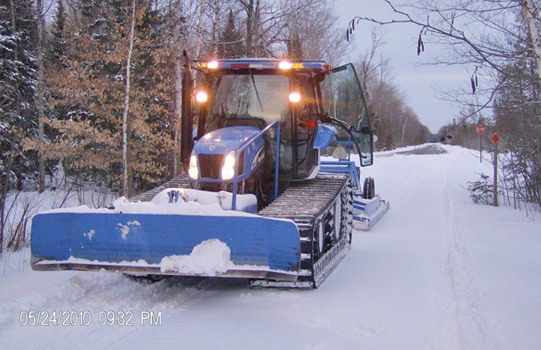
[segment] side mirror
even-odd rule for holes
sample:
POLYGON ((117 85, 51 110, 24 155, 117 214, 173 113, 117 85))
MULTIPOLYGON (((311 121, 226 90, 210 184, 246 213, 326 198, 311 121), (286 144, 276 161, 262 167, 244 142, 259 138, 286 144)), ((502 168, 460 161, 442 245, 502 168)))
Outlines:
POLYGON ((369 135, 371 134, 371 130, 368 123, 364 120, 362 119, 360 120, 359 120, 357 129, 358 131, 359 132, 364 135, 369 135))
POLYGON ((371 132, 370 128, 367 126, 363 126, 360 130, 361 133, 365 135, 369 135, 371 132))

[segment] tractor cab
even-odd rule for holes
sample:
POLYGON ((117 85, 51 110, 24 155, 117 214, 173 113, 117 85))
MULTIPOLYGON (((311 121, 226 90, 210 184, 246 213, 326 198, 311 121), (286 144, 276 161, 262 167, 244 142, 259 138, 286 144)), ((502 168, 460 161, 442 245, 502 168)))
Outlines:
MULTIPOLYGON (((321 168, 320 150, 336 143, 336 137, 346 137, 361 156, 361 166, 370 165, 372 161, 372 136, 360 87, 354 68, 351 64, 331 70, 328 64, 322 61, 303 61, 293 62, 265 59, 244 59, 196 62, 194 68, 201 73, 192 93, 194 103, 193 114, 196 118, 197 130, 188 160, 183 156, 185 166, 189 164, 188 174, 195 187, 201 189, 233 191, 233 182, 241 182, 239 193, 259 193, 258 199, 266 198, 274 182, 280 182, 280 190, 286 189, 289 182, 315 178, 321 168), (251 145, 241 151, 243 141, 250 140, 251 145), (334 124, 343 129, 339 134, 334 127, 326 124, 334 124), (227 163, 231 171, 224 171, 227 163)), ((192 119, 183 116, 183 121, 192 119)))
MULTIPOLYGON (((195 100, 199 102, 197 140, 217 129, 240 126, 247 126, 261 130, 275 122, 280 122, 280 177, 285 181, 308 178, 317 174, 318 160, 318 152, 313 146, 317 130, 317 124, 321 120, 322 108, 317 92, 318 82, 323 80, 326 65, 322 62, 316 62, 309 64, 297 63, 294 68, 292 63, 267 60, 256 60, 244 61, 232 60, 230 61, 216 61, 200 64, 206 73, 202 84, 196 87, 195 100)), ((273 146, 276 136, 276 129, 274 128, 265 136, 267 145, 266 153, 269 159, 274 159, 273 146)))

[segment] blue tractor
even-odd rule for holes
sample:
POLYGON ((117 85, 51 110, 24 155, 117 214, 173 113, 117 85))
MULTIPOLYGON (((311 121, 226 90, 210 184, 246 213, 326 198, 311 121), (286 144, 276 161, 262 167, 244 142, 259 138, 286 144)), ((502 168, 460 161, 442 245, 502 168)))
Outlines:
POLYGON ((172 275, 247 278, 253 285, 287 287, 318 287, 342 258, 351 242, 353 227, 367 229, 383 215, 389 206, 375 194, 373 179, 368 178, 361 187, 359 165, 365 167, 373 164, 373 137, 360 85, 353 65, 349 64, 333 69, 323 61, 290 61, 270 59, 246 59, 191 62, 185 54, 186 62, 183 75, 183 106, 181 126, 181 156, 184 173, 159 187, 130 199, 117 200, 110 209, 80 209, 53 211, 38 214, 32 222, 32 266, 34 270, 108 270, 143 276, 172 275), (322 161, 321 152, 333 146, 338 160, 322 161), (350 159, 355 154, 359 156, 358 164, 350 159))

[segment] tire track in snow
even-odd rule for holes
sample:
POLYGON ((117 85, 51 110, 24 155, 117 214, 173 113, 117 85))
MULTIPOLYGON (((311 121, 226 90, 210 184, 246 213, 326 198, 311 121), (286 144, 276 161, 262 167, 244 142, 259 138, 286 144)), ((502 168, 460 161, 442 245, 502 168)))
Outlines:
POLYGON ((442 172, 443 198, 446 212, 446 228, 448 251, 446 271, 449 281, 453 297, 452 306, 459 339, 460 349, 486 350, 499 348, 494 342, 490 340, 487 333, 486 324, 480 309, 480 293, 475 281, 475 276, 470 266, 467 247, 462 238, 460 224, 460 216, 455 204, 451 189, 452 184, 448 176, 450 165, 448 161, 443 163, 442 172))

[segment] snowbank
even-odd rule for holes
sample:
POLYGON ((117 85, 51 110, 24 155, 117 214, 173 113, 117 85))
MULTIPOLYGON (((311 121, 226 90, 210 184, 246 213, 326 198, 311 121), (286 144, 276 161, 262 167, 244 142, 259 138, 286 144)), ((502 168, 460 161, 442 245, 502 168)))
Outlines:
POLYGON ((198 215, 203 216, 207 215, 220 216, 249 216, 257 210, 257 199, 255 195, 251 194, 237 195, 236 200, 236 207, 237 211, 232 211, 232 194, 224 191, 216 192, 212 192, 179 188, 169 188, 159 193, 149 202, 131 202, 123 196, 113 202, 113 208, 92 209, 85 205, 72 208, 66 208, 50 210, 42 212, 42 214, 55 213, 104 213, 155 214, 190 215, 198 215), (176 192, 178 195, 170 204, 171 192, 176 192))

